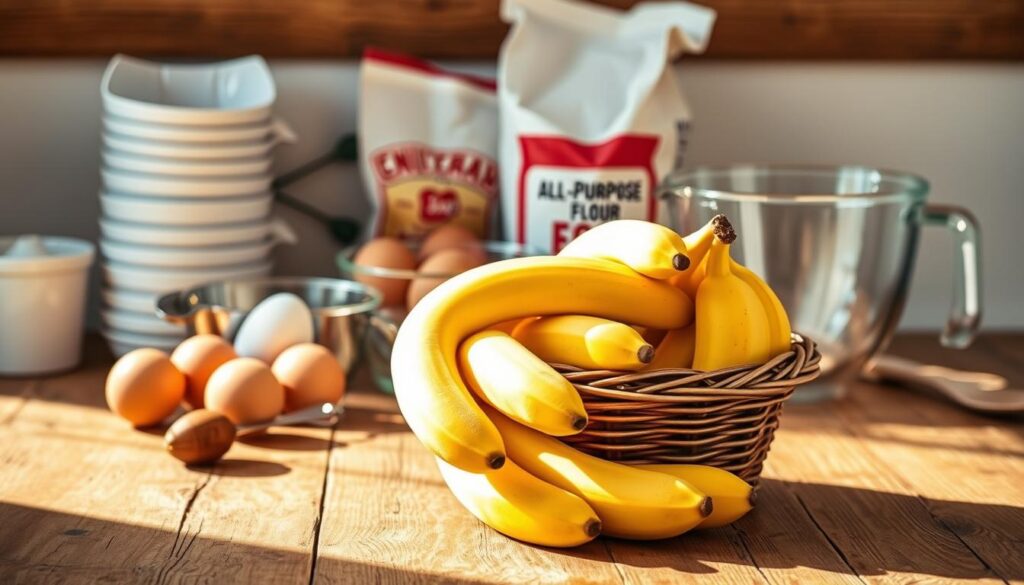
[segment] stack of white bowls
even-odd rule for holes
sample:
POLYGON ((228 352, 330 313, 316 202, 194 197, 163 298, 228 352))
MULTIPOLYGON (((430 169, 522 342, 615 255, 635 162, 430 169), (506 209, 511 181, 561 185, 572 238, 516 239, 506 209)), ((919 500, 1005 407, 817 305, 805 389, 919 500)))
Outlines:
POLYGON ((138 347, 172 348, 186 335, 183 327, 162 321, 155 314, 155 301, 160 294, 212 281, 266 275, 271 271, 270 251, 277 242, 294 242, 296 236, 283 223, 270 217, 272 200, 270 166, 275 145, 295 140, 286 125, 270 116, 276 93, 274 83, 264 59, 257 56, 205 65, 172 65, 152 63, 118 55, 111 60, 102 80, 103 115, 101 217, 100 222, 104 280, 102 317, 105 336, 117 356, 138 347))

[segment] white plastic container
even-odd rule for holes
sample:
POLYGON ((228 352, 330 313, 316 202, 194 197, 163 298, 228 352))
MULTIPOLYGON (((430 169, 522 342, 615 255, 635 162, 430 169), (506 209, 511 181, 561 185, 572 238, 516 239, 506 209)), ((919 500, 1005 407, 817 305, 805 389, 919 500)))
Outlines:
POLYGON ((74 368, 80 363, 89 270, 95 255, 95 248, 90 242, 71 238, 47 236, 0 237, 0 324, 0 375, 34 375, 64 371, 74 368))

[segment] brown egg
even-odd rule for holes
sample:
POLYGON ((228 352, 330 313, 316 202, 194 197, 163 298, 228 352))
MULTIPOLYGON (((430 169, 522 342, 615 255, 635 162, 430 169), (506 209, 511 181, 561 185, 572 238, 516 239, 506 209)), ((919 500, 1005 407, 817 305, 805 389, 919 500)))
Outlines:
POLYGON ((284 408, 284 390, 274 376, 269 366, 255 358, 242 357, 232 360, 217 368, 207 383, 205 395, 206 408, 215 412, 221 413, 237 425, 250 424, 269 420, 277 416, 284 408))
POLYGON ((451 248, 439 251, 425 260, 421 265, 418 272, 432 275, 448 275, 440 278, 429 276, 418 277, 413 280, 408 290, 406 302, 410 311, 423 297, 450 277, 481 265, 485 262, 475 250, 460 248, 451 248))
POLYGON ((165 435, 165 445, 169 453, 176 458, 188 464, 211 463, 221 458, 231 447, 236 435, 236 427, 228 418, 221 414, 204 409, 196 409, 184 415, 172 424, 165 435))
MULTIPOLYGON (((416 258, 407 246, 398 239, 389 237, 382 237, 371 240, 362 246, 354 257, 353 262, 356 266, 366 267, 389 268, 407 270, 414 270, 416 266, 416 258)), ((387 306, 401 305, 404 301, 409 281, 403 278, 391 278, 358 273, 355 277, 357 281, 377 288, 383 296, 382 305, 387 306)))
POLYGON ((282 352, 273 363, 272 372, 285 390, 285 413, 317 404, 336 403, 342 398, 346 387, 345 373, 335 356, 323 346, 312 343, 305 343, 295 345, 282 352))
POLYGON ((209 334, 192 336, 185 340, 175 349, 170 358, 174 365, 185 375, 186 383, 186 390, 185 399, 194 409, 204 408, 204 394, 207 383, 210 377, 219 366, 238 357, 231 344, 220 336, 209 334))
POLYGON ((155 425, 173 413, 181 403, 185 392, 185 377, 175 367, 166 353, 153 348, 144 348, 131 351, 119 359, 111 369, 106 379, 105 390, 106 401, 112 411, 138 427, 155 425))
POLYGON ((475 249, 483 253, 483 247, 478 237, 470 230, 460 225, 449 223, 435 229, 423 241, 418 253, 418 258, 423 261, 441 250, 451 248, 475 249))

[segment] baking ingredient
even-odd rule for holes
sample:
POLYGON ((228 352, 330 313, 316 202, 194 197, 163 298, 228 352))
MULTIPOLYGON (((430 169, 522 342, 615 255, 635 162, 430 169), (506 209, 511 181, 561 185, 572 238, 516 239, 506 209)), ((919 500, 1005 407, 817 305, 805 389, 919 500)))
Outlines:
POLYGON ((270 367, 261 360, 249 357, 241 357, 225 363, 216 370, 208 381, 205 396, 206 408, 215 412, 221 413, 237 425, 253 424, 269 420, 280 414, 284 407, 284 390, 273 374, 270 367))
POLYGON ((442 477, 457 499, 478 519, 496 530, 513 538, 541 546, 570 547, 588 542, 600 533, 601 523, 593 509, 581 498, 567 491, 540 480, 511 462, 507 462, 502 468, 485 474, 468 473, 437 459, 442 477))
POLYGON ((185 401, 193 408, 200 409, 204 407, 204 393, 209 378, 219 366, 233 359, 238 357, 232 345, 218 335, 204 334, 184 339, 172 353, 170 359, 177 369, 185 375, 186 383, 185 401))
POLYGON ((486 330, 472 336, 462 343, 459 350, 459 366, 468 387, 489 404, 516 421, 550 435, 561 436, 576 434, 585 428, 588 421, 587 413, 578 392, 569 381, 507 334, 499 331, 486 330))
MULTIPOLYGON (((358 266, 368 268, 387 268, 401 270, 416 270, 416 258, 407 246, 400 240, 390 237, 379 237, 369 241, 362 246, 353 258, 353 263, 358 266)), ((403 305, 406 301, 406 295, 409 282, 407 278, 394 278, 356 273, 355 280, 380 290, 382 297, 382 305, 386 307, 403 305)))
POLYGON ((654 358, 654 348, 631 326, 606 319, 584 315, 558 315, 525 321, 513 330, 513 337, 539 358, 547 362, 571 365, 587 369, 638 370, 654 358))
POLYGON ((335 356, 326 347, 313 343, 305 343, 292 346, 280 354, 273 364, 272 372, 285 391, 285 412, 289 412, 317 404, 329 403, 334 404, 340 401, 346 389, 345 373, 335 356))
POLYGON ((312 313, 301 297, 291 293, 276 293, 266 298, 248 312, 235 337, 234 348, 238 356, 257 358, 269 366, 281 352, 295 344, 312 342, 314 337, 312 313))
POLYGON ((713 512, 697 527, 701 529, 725 526, 739 519, 752 509, 756 498, 751 486, 737 476, 722 469, 701 465, 669 464, 651 464, 635 466, 641 469, 667 474, 679 478, 714 499, 713 512))
POLYGON ((691 368, 693 361, 696 333, 696 324, 691 324, 686 327, 668 331, 656 348, 653 360, 641 369, 647 371, 671 368, 691 368))
POLYGON ((111 410, 137 427, 144 427, 157 424, 172 414, 179 406, 184 396, 186 384, 185 376, 177 370, 166 353, 153 348, 140 348, 127 353, 116 362, 108 374, 105 385, 106 402, 111 410))
POLYGON ((583 498, 596 512, 602 523, 602 533, 611 536, 635 539, 659 539, 679 535, 695 527, 711 514, 713 507, 711 498, 684 482, 670 475, 643 470, 597 458, 574 449, 559 440, 530 429, 507 418, 488 407, 488 413, 501 432, 510 459, 532 475, 583 498))
POLYGON ((676 275, 691 266, 685 243, 679 235, 669 228, 652 222, 633 220, 618 220, 599 225, 579 235, 559 252, 559 256, 596 258, 619 262, 650 278, 666 279, 676 275))
POLYGON ((481 259, 481 265, 487 258, 480 241, 473 232, 458 224, 446 224, 430 232, 423 241, 418 252, 418 259, 422 261, 442 250, 453 248, 459 248, 476 252, 481 259))
POLYGON ((612 262, 580 258, 534 257, 505 260, 482 266, 448 280, 420 302, 406 318, 397 335, 392 354, 392 374, 396 397, 407 423, 429 450, 449 463, 466 471, 479 472, 500 468, 506 458, 501 436, 474 400, 458 373, 457 350, 460 341, 493 323, 520 317, 578 312, 646 326, 673 328, 686 325, 685 315, 689 300, 680 290, 664 282, 646 278, 628 268, 612 262))
POLYGON ((714 233, 716 229, 723 229, 724 224, 731 226, 724 215, 717 215, 696 231, 683 237, 690 260, 690 266, 676 275, 670 277, 670 282, 682 289, 692 298, 696 297, 697 288, 705 273, 707 255, 715 238, 714 233))
MULTIPOLYGON (((486 260, 481 254, 474 250, 465 248, 446 248, 438 251, 430 256, 420 265, 419 272, 425 275, 444 275, 453 276, 484 264, 486 260)), ((448 277, 424 276, 418 276, 410 282, 407 293, 406 306, 410 310, 428 293, 445 281, 448 277)))
POLYGON ((731 271, 735 275, 752 289, 758 297, 768 316, 769 334, 770 341, 769 352, 771 356, 779 355, 790 350, 792 342, 791 335, 791 327, 786 310, 777 296, 767 283, 751 270, 733 260, 730 264, 731 271))
POLYGON ((201 464, 216 462, 231 448, 236 435, 236 427, 228 418, 221 414, 201 408, 187 413, 173 423, 166 433, 164 439, 166 448, 171 455, 188 464, 201 464))
POLYGON ((715 239, 708 254, 706 274, 698 288, 696 303, 696 336, 693 365, 696 370, 707 371, 741 365, 760 364, 771 358, 771 341, 768 315, 758 296, 751 287, 732 272, 729 248, 737 235, 726 222, 715 230, 715 239))
POLYGON ((358 135, 361 167, 372 211, 370 234, 403 237, 420 237, 440 225, 459 224, 482 238, 487 236, 495 209, 498 189, 497 152, 498 117, 494 81, 442 70, 434 65, 408 56, 367 49, 362 60, 358 135))
POLYGON ((704 52, 715 16, 714 11, 685 2, 638 3, 628 13, 573 0, 506 0, 502 6, 502 19, 513 25, 500 51, 499 72, 501 203, 505 238, 555 252, 585 230, 606 221, 620 219, 655 220, 657 211, 656 185, 663 177, 683 164, 691 117, 673 64, 684 53, 704 52))

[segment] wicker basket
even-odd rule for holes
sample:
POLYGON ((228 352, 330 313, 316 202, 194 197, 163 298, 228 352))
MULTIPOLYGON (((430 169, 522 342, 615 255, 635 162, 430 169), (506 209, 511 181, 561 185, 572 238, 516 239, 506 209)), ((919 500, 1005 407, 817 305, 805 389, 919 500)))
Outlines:
POLYGON ((794 334, 791 351, 759 366, 742 366, 707 372, 684 369, 667 369, 644 372, 595 371, 560 365, 554 366, 581 392, 591 422, 581 434, 562 439, 577 448, 602 458, 634 464, 651 463, 679 463, 708 465, 728 470, 756 486, 779 421, 782 406, 797 386, 815 379, 819 373, 820 354, 810 339, 794 334))

